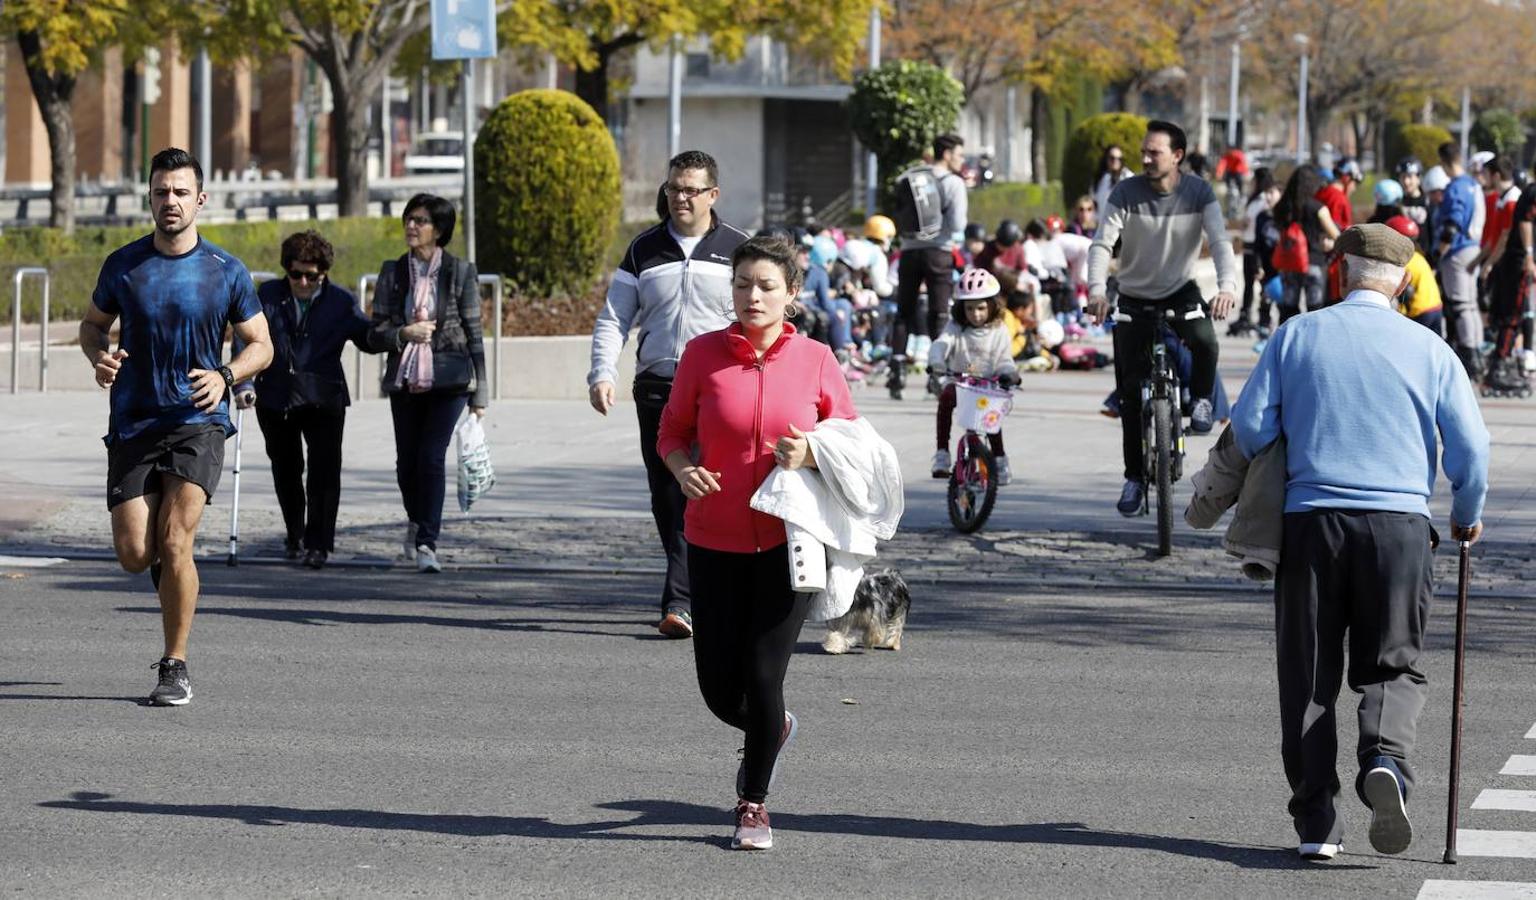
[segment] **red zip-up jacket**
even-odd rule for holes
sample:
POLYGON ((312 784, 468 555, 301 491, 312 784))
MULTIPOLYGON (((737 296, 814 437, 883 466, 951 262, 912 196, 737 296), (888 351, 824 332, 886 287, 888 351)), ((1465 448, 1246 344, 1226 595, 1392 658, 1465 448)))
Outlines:
POLYGON ((829 347, 799 334, 786 322, 783 334, 759 360, 738 324, 694 338, 687 345, 677 367, 668 403, 662 416, 656 450, 663 459, 676 450, 688 451, 698 444, 697 464, 719 474, 720 491, 700 499, 689 499, 685 515, 685 538, 691 543, 716 551, 747 553, 769 550, 787 541, 782 519, 750 509, 750 498, 775 465, 771 445, 787 433, 791 423, 807 433, 825 418, 858 418, 843 374, 829 347))

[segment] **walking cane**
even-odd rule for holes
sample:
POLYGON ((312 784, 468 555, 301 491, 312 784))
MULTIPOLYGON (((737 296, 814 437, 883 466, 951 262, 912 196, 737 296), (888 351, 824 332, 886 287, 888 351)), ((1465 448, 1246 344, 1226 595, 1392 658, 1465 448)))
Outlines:
POLYGON ((1469 562, 1470 541, 1460 540, 1459 545, 1459 564, 1455 643, 1452 731, 1450 757, 1446 846, 1442 863, 1453 865, 1457 863, 1456 840, 1459 799, 1459 778, 1462 724, 1462 704, 1464 679, 1465 627, 1468 602, 1469 562))
POLYGON ((233 463, 233 494, 230 525, 229 552, 226 564, 231 567, 238 566, 238 519, 241 464, 241 450, 243 434, 243 408, 238 408, 236 414, 235 426, 237 431, 233 463))

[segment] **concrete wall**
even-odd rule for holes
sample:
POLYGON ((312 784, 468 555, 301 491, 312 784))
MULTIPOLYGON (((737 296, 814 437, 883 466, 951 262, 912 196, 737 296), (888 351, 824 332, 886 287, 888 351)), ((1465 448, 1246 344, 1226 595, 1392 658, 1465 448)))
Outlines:
MULTIPOLYGON (((721 194, 715 209, 724 220, 751 231, 760 225, 763 217, 764 147, 762 100, 755 98, 689 98, 684 94, 681 141, 683 149, 700 149, 715 157, 720 167, 721 194)), ((626 221, 654 219, 655 187, 664 181, 668 159, 667 108, 666 99, 637 99, 630 101, 630 117, 626 138, 625 181, 632 186, 626 197, 626 221)))

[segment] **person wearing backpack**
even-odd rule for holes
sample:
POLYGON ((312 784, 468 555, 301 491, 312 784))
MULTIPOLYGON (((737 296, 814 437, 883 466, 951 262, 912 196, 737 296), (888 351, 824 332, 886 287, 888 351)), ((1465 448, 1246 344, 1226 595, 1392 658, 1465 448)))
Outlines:
POLYGON ((1323 186, 1322 176, 1313 166, 1303 164, 1293 172, 1274 209, 1274 221, 1281 237, 1271 257, 1272 267, 1281 274, 1285 290, 1280 306, 1280 324, 1300 313, 1304 298, 1307 310, 1320 309, 1324 301, 1326 255, 1340 232, 1327 206, 1316 197, 1323 186))
POLYGON ((896 224, 902 239, 902 251, 898 261, 897 314, 892 333, 892 361, 887 386, 893 399, 900 399, 905 383, 906 349, 909 333, 935 338, 940 329, 940 320, 949 309, 953 292, 955 253, 967 224, 968 200, 964 181, 960 176, 964 158, 964 141, 955 133, 937 136, 933 144, 934 166, 913 169, 899 177, 896 189, 896 224), (927 285, 927 321, 919 321, 918 306, 920 287, 927 285))

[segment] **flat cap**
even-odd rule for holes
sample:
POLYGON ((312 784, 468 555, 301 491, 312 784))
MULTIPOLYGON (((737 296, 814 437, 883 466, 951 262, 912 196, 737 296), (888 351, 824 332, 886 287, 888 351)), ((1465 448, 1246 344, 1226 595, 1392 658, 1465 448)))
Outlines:
POLYGON ((1400 266, 1406 266, 1413 256, 1415 248, 1413 241, 1386 225, 1378 222, 1353 226, 1343 232, 1334 245, 1337 253, 1377 260, 1400 266))

